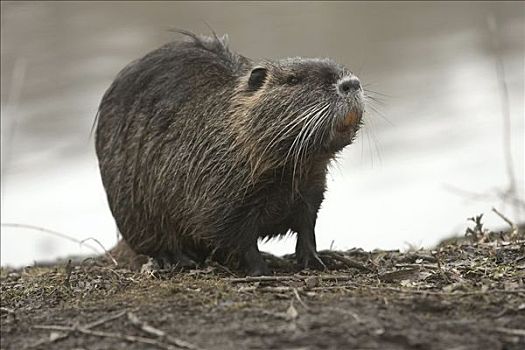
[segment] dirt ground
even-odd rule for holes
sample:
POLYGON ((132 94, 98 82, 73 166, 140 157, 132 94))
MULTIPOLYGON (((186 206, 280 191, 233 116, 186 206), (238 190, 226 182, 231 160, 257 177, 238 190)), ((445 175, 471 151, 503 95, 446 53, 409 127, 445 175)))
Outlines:
POLYGON ((296 271, 292 255, 281 258, 266 256, 276 275, 256 278, 243 277, 215 264, 187 271, 130 270, 91 258, 74 263, 57 263, 53 266, 41 267, 35 266, 17 270, 1 269, 1 349, 325 349, 525 349, 525 236, 523 232, 487 232, 478 221, 465 238, 444 242, 434 250, 368 252, 357 249, 346 251, 325 251, 320 254, 328 267, 327 271, 296 271))

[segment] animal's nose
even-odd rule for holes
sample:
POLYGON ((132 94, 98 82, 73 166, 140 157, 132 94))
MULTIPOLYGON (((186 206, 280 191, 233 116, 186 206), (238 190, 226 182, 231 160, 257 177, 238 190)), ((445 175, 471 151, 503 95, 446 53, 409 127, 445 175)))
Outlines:
POLYGON ((353 92, 358 90, 362 87, 361 86, 359 79, 356 77, 352 77, 341 80, 340 82, 339 82, 337 87, 340 94, 344 96, 348 95, 353 92))

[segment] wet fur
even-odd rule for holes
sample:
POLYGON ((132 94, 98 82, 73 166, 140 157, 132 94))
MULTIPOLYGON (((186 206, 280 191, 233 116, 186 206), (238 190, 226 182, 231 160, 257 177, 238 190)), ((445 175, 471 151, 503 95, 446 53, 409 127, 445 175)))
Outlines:
POLYGON ((315 223, 325 190, 327 166, 342 146, 329 143, 333 127, 326 116, 317 123, 322 125, 306 140, 308 128, 301 129, 311 118, 298 123, 297 118, 305 111, 305 107, 323 103, 330 105, 326 113, 340 107, 332 97, 334 81, 346 73, 344 68, 328 60, 294 58, 280 61, 255 62, 229 50, 225 38, 197 36, 187 32, 188 39, 170 43, 133 62, 121 71, 103 97, 99 110, 96 131, 96 147, 102 179, 111 209, 123 238, 135 252, 176 262, 184 258, 203 261, 210 253, 222 258, 235 258, 252 274, 267 273, 258 256, 257 239, 284 235, 290 230, 298 234, 298 260, 305 268, 315 260, 315 223), (258 66, 266 67, 269 73, 262 87, 252 92, 247 85, 251 70, 258 66), (287 83, 291 75, 300 80, 287 83), (295 152, 298 142, 302 142, 300 152, 295 152))

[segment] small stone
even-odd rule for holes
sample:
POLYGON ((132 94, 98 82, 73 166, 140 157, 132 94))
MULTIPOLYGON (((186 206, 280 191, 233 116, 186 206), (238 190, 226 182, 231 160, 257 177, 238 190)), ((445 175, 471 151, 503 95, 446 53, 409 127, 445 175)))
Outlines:
POLYGON ((378 335, 378 336, 383 334, 385 333, 385 329, 381 328, 379 328, 375 330, 374 329, 373 334, 378 335))
POLYGON ((12 272, 8 274, 8 277, 13 280, 17 280, 22 276, 18 273, 16 272, 12 272))
POLYGON ((312 277, 308 277, 305 281, 306 288, 310 289, 315 287, 319 285, 319 278, 316 276, 310 276, 312 277))
POLYGON ((52 342, 61 338, 64 337, 65 333, 59 332, 51 332, 49 337, 49 341, 52 342))

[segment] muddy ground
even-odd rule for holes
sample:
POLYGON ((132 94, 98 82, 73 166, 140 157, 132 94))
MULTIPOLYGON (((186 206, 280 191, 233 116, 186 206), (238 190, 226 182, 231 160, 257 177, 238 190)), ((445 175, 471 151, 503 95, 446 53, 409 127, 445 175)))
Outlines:
POLYGON ((259 278, 247 278, 224 267, 212 264, 188 271, 133 271, 94 259, 86 259, 76 264, 60 263, 45 267, 28 267, 21 270, 1 269, 1 349, 394 349, 525 349, 525 236, 523 232, 490 232, 475 224, 466 238, 445 242, 433 250, 368 252, 357 249, 346 251, 323 251, 321 255, 329 269, 325 271, 297 271, 290 256, 281 258, 266 256, 276 275, 259 278))

